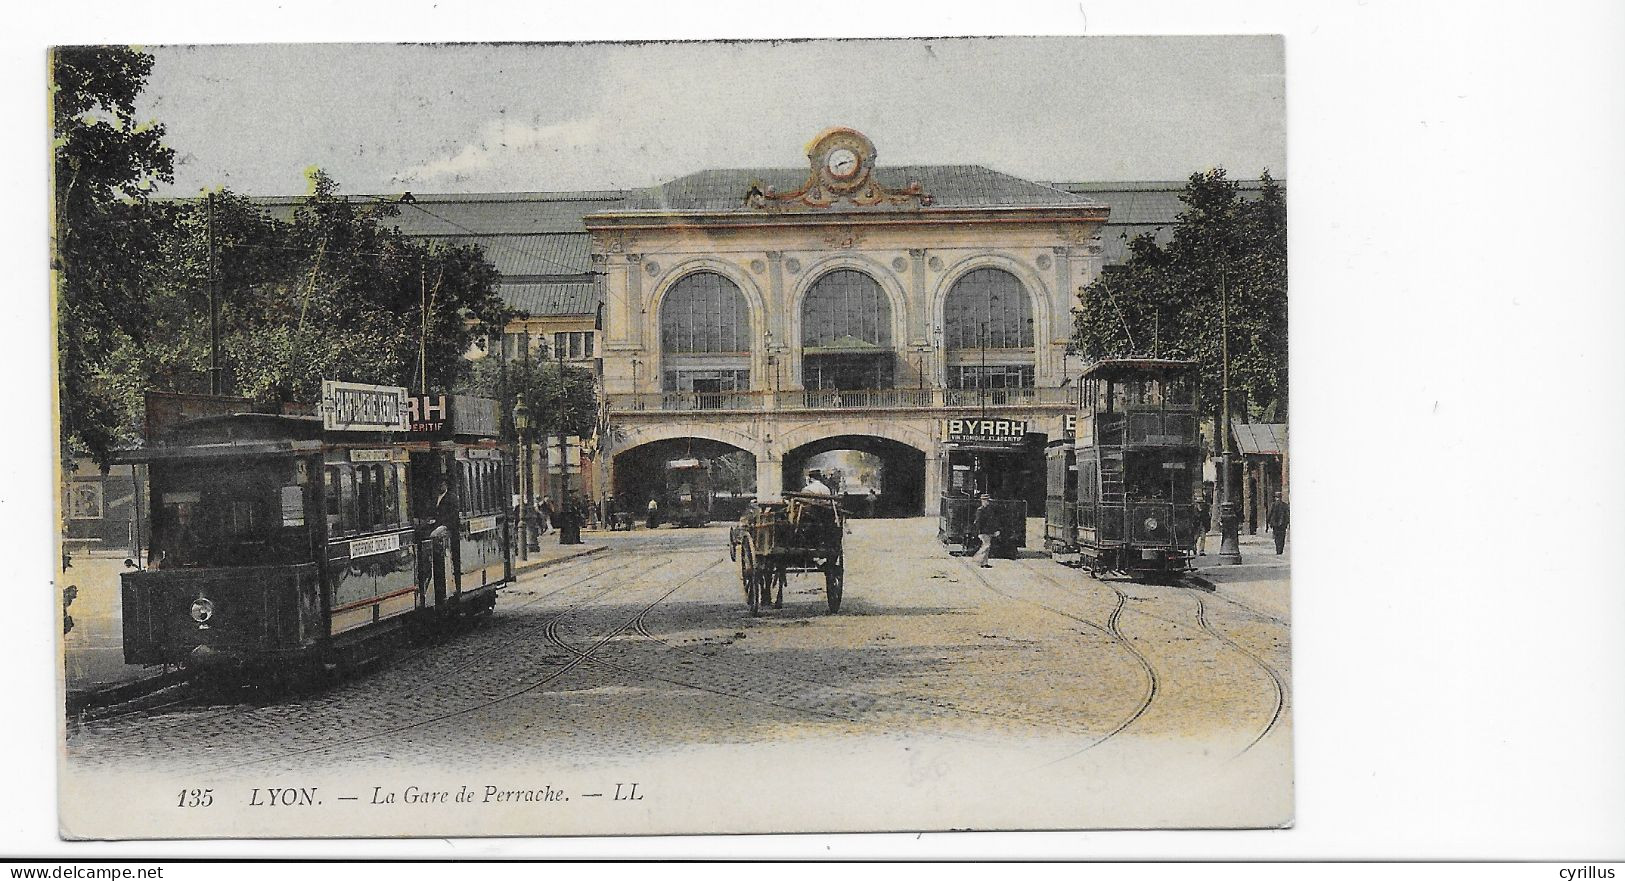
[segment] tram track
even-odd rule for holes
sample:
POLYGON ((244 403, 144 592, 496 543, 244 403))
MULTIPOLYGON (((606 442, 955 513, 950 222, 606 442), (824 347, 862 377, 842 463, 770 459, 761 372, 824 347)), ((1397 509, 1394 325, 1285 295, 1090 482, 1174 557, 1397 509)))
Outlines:
MULTIPOLYGON (((140 725, 131 733, 137 736, 147 736, 224 720, 232 716, 248 714, 285 703, 279 700, 263 702, 238 702, 217 705, 220 711, 200 716, 153 716, 153 712, 192 703, 198 697, 199 681, 195 675, 171 687, 183 689, 183 693, 174 700, 154 706, 138 706, 108 715, 101 715, 85 720, 101 726, 138 716, 168 723, 159 725, 140 725)), ((505 615, 520 610, 593 580, 620 566, 619 562, 585 574, 581 577, 515 604, 505 606, 505 615)), ((408 669, 411 662, 443 646, 446 640, 431 637, 423 639, 423 643, 402 653, 388 655, 384 660, 393 669, 408 669)), ((424 691, 428 686, 445 680, 479 662, 477 658, 457 665, 426 680, 420 680, 407 691, 408 695, 424 691)), ((362 675, 351 681, 334 684, 327 698, 344 699, 344 692, 371 678, 362 675)), ((508 647, 527 634, 521 632, 499 642, 496 648, 500 650, 508 647)), ((660 568, 674 561, 666 560, 652 568, 660 568)), ((453 637, 464 637, 466 633, 456 633, 453 637)), ((579 558, 587 566, 589 558, 579 558)), ((319 702, 313 709, 321 709, 319 702)), ((289 696, 279 693, 278 698, 289 696)))
MULTIPOLYGON (((1208 619, 1206 602, 1200 593, 1192 596, 1196 604, 1196 619, 1199 629, 1211 638, 1245 658, 1265 674, 1271 684, 1272 704, 1269 719, 1260 732, 1244 747, 1234 757, 1245 754, 1260 742, 1278 723, 1284 713, 1288 688, 1283 677, 1274 667, 1254 652, 1217 630, 1208 619)), ((1139 609, 1131 609, 1138 615, 1174 626, 1188 629, 1190 625, 1184 621, 1139 609)), ((1260 618, 1285 626, 1285 622, 1228 598, 1217 597, 1260 618)), ((1100 582, 1123 596, 1133 599, 1147 599, 1126 592, 1111 583, 1100 582)), ((1065 586, 1043 572, 1038 574, 1060 587, 1065 586)), ((1202 591, 1206 588, 1193 586, 1193 590, 1202 591)))
MULTIPOLYGON (((1207 608, 1204 600, 1199 594, 1195 598, 1197 627, 1209 637, 1245 658, 1265 674, 1269 681, 1271 693, 1271 709, 1268 720, 1263 727, 1233 758, 1243 755, 1259 743, 1277 725, 1284 714, 1288 689, 1283 678, 1271 665, 1236 641, 1219 632, 1207 618, 1207 608)), ((1142 599, 1109 582, 1098 581, 1118 597, 1107 628, 1118 632, 1116 622, 1125 608, 1127 599, 1142 599)), ((1190 628, 1190 623, 1139 609, 1131 609, 1135 614, 1181 628, 1190 628)), ((1036 568, 1029 568, 1032 573, 1065 591, 1069 586, 1036 568)), ((1277 619, 1237 603, 1241 608, 1273 621, 1277 619)), ((1149 699, 1134 717, 1126 721, 1131 723, 1149 707, 1149 699)), ((1069 615, 1042 604, 1033 603, 1060 614, 1069 615)), ((1094 748, 1095 743, 1078 752, 1094 748)), ((1114 734, 1127 727, 1124 723, 1114 734)), ((1062 758, 1070 758, 1077 753, 1062 758)))
MULTIPOLYGON (((1047 763, 1051 764, 1073 758, 1095 748, 1120 734, 1142 717, 1156 698, 1161 686, 1160 677, 1148 658, 1119 629, 1119 621, 1127 602, 1127 595, 1113 585, 1105 585, 1116 593, 1117 601, 1104 626, 1079 615, 1033 600, 1013 595, 997 588, 974 565, 966 564, 968 571, 986 590, 1010 600, 1034 606, 1091 628, 1108 637, 1134 659, 1145 677, 1145 691, 1137 706, 1126 718, 1095 740, 1080 749, 1047 763)), ((1061 582, 1036 569, 1029 569, 1041 578, 1058 587, 1066 588, 1061 582)))
MULTIPOLYGON (((432 714, 403 725, 395 725, 356 736, 305 748, 213 767, 206 770, 217 772, 309 756, 423 728, 481 711, 529 693, 555 681, 584 664, 590 657, 631 626, 630 619, 592 643, 587 649, 562 665, 520 687, 507 690, 493 696, 480 699, 469 705, 432 714)), ((657 605, 671 595, 718 566, 722 561, 718 560, 680 581, 642 609, 640 615, 657 605)), ((536 627, 526 629, 555 633, 558 621, 592 600, 586 600, 560 610, 536 627)), ((616 584, 595 595, 595 599, 626 585, 616 584)))
POLYGON ((1239 757, 1250 750, 1272 731, 1283 715, 1286 702, 1287 688, 1281 676, 1268 664, 1238 643, 1217 631, 1207 619, 1204 599, 1198 595, 1196 599, 1197 609, 1197 620, 1200 627, 1210 635, 1248 658, 1262 670, 1271 680, 1274 692, 1274 707, 1268 722, 1258 734, 1234 756, 1239 757))
MULTIPOLYGON (((643 638, 654 641, 694 659, 697 664, 758 677, 765 672, 770 672, 775 681, 787 680, 802 686, 825 689, 851 696, 870 705, 883 703, 917 712, 916 707, 924 706, 943 714, 981 717, 1036 728, 1058 729, 1076 734, 1093 735, 1097 732, 1084 726, 1008 713, 966 707, 946 701, 903 694, 893 694, 869 691, 814 677, 776 666, 769 671, 758 663, 722 661, 656 635, 648 629, 646 615, 652 608, 635 619, 633 631, 643 638)), ((796 711, 833 716, 856 724, 867 720, 819 711, 723 688, 618 667, 625 672, 635 675, 647 675, 674 684, 755 703, 759 703, 796 711)))
MULTIPOLYGON (((864 724, 858 717, 776 701, 690 681, 674 679, 668 676, 643 670, 637 670, 618 662, 599 656, 590 660, 634 677, 646 677, 678 686, 750 703, 835 719, 853 724, 864 724)), ((546 635, 551 643, 585 661, 602 642, 593 642, 593 648, 582 649, 562 638, 558 632, 557 621, 553 621, 546 635)), ((618 635, 629 626, 632 631, 642 637, 659 641, 668 646, 676 647, 650 633, 647 628, 646 617, 663 599, 645 607, 629 622, 612 635, 618 635)))

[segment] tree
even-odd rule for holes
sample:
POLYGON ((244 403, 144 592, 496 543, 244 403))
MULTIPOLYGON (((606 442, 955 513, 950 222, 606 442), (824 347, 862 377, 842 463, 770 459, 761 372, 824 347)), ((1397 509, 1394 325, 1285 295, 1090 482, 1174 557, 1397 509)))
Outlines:
POLYGON ((108 398, 115 405, 112 420, 127 439, 139 421, 145 389, 198 393, 210 391, 209 285, 212 276, 220 304, 220 351, 225 392, 268 404, 317 401, 324 378, 447 391, 465 378, 471 366, 461 356, 479 335, 501 327, 510 314, 495 291, 498 275, 477 247, 444 245, 406 238, 386 223, 401 210, 390 201, 354 202, 339 195, 336 182, 315 170, 311 194, 281 220, 250 199, 222 190, 205 199, 167 201, 155 206, 161 264, 148 270, 141 336, 121 339, 110 359, 108 398))
POLYGON ((105 463, 109 450, 127 437, 128 413, 123 404, 123 366, 131 345, 140 346, 149 325, 147 294, 153 269, 159 265, 166 231, 162 212, 148 199, 154 185, 173 180, 173 151, 162 144, 163 126, 136 120, 134 103, 150 72, 154 59, 138 50, 121 47, 64 47, 53 50, 49 59, 53 137, 54 278, 56 294, 60 448, 65 461, 89 453, 105 463))
POLYGON ((598 419, 595 381, 590 371, 571 367, 548 359, 545 346, 536 357, 524 356, 508 360, 486 359, 477 363, 465 387, 468 392, 496 399, 500 404, 506 435, 513 437, 512 414, 518 402, 523 401, 530 414, 532 428, 537 436, 562 434, 586 437, 591 435, 598 419))
POLYGON ((477 247, 411 240, 383 222, 402 210, 387 200, 362 205, 338 195, 337 184, 319 170, 312 174, 312 195, 297 207, 289 223, 274 221, 244 199, 216 199, 215 240, 219 256, 225 362, 234 392, 264 401, 315 401, 324 378, 449 391, 468 375, 470 367, 462 355, 479 336, 501 328, 510 314, 495 290, 499 275, 477 247))
POLYGON ((1288 392, 1286 210, 1284 192, 1265 170, 1257 198, 1244 198, 1239 184, 1228 179, 1223 168, 1192 175, 1180 197, 1186 206, 1167 245, 1159 244, 1153 234, 1142 234, 1129 242, 1129 261, 1111 269, 1082 290, 1083 306, 1076 313, 1076 342, 1081 353, 1096 358, 1137 354, 1189 358, 1199 363, 1201 376, 1200 403, 1204 411, 1217 413, 1221 391, 1221 308, 1228 314, 1232 409, 1284 420, 1288 392))

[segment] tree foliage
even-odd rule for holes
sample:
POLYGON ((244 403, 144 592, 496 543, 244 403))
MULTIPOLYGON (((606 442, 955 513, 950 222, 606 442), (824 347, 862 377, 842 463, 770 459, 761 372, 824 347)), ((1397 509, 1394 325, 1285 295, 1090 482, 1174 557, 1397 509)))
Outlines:
POLYGON ((64 459, 92 452, 101 456, 122 437, 121 426, 128 424, 125 367, 130 347, 143 345, 150 316, 148 296, 153 268, 160 265, 167 234, 163 213, 147 198, 155 185, 173 180, 173 152, 162 144, 163 126, 136 120, 134 102, 151 70, 152 57, 125 47, 64 47, 53 50, 50 59, 53 147, 54 268, 56 289, 60 440, 64 459))
POLYGON ((477 363, 465 387, 471 393, 496 399, 501 406, 505 434, 513 436, 513 411, 521 400, 529 412, 532 430, 537 436, 561 434, 590 437, 599 418, 595 382, 590 371, 575 368, 547 359, 545 347, 537 357, 524 356, 506 361, 488 358, 477 363))
POLYGON ((247 198, 224 191, 204 199, 158 200, 150 196, 156 184, 173 181, 173 152, 163 144, 163 126, 136 120, 133 108, 154 61, 139 50, 115 47, 69 47, 53 51, 51 58, 60 421, 64 460, 88 454, 105 461, 111 449, 134 441, 145 391, 210 392, 210 280, 220 303, 221 391, 267 403, 317 401, 322 378, 448 390, 468 376, 463 354, 477 337, 503 325, 510 314, 494 291, 499 275, 476 246, 450 245, 406 238, 386 222, 403 209, 390 201, 356 202, 339 195, 337 184, 318 170, 311 174, 311 194, 277 217, 247 198))
POLYGON ((1083 306, 1076 313, 1076 345, 1085 356, 1095 358, 1136 355, 1188 358, 1199 362, 1202 379, 1201 402, 1204 411, 1217 413, 1221 391, 1221 310, 1227 314, 1232 411, 1285 420, 1287 396, 1287 242, 1285 193, 1265 170, 1257 198, 1246 198, 1222 168, 1192 175, 1180 197, 1185 205, 1170 241, 1160 245, 1153 234, 1142 234, 1129 242, 1129 259, 1082 290, 1083 306))

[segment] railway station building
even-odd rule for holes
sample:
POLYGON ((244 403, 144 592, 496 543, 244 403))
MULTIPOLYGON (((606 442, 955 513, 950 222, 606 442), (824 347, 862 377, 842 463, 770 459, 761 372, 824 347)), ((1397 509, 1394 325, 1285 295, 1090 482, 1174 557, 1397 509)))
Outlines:
MULTIPOLYGON (((598 376, 610 423, 570 486, 632 505, 651 496, 664 460, 689 456, 727 457, 738 486, 765 498, 799 485, 807 468, 835 466, 864 489, 877 489, 883 513, 902 515, 933 511, 942 420, 966 416, 1027 421, 1030 431, 1056 438, 1081 361, 1066 350, 1080 289, 1127 256, 1128 241, 1145 232, 1166 242, 1176 227, 1184 181, 1040 183, 972 165, 890 166, 870 139, 851 129, 830 129, 778 168, 702 170, 648 189, 414 195, 389 222, 410 237, 478 245, 500 273, 499 295, 520 314, 487 348, 489 357, 557 356, 598 376)), ((71 477, 67 538, 75 550, 124 554, 135 542, 135 526, 116 506, 91 503, 107 477, 88 469, 71 477)), ((288 211, 302 196, 258 198, 272 212, 288 211)), ((532 467, 543 489, 553 484, 539 455, 532 467)))
POLYGON ((767 499, 800 487, 811 464, 875 493, 886 513, 917 514, 930 510, 939 491, 938 453, 944 419, 981 418, 1025 422, 1029 431, 1058 437, 1071 395, 1065 363, 1078 291, 1100 274, 1105 254, 1101 233, 1110 209, 1092 198, 975 166, 885 166, 873 142, 857 131, 837 127, 815 137, 798 167, 706 170, 630 195, 618 206, 584 216, 602 286, 602 385, 617 430, 605 450, 614 493, 637 499, 653 494, 649 481, 667 458, 745 453, 754 469, 756 496, 767 499))

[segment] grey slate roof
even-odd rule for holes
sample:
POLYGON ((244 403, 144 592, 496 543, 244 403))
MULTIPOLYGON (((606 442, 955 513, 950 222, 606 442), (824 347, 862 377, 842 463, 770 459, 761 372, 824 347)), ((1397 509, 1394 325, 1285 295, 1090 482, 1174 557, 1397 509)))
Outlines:
POLYGON ((450 244, 475 244, 480 246, 485 256, 506 279, 521 280, 539 276, 586 275, 591 271, 590 238, 583 228, 577 232, 565 233, 470 236, 438 236, 430 234, 411 234, 416 237, 430 238, 450 244))
MULTIPOLYGON (((407 235, 456 243, 476 243, 506 279, 498 289, 510 306, 533 315, 592 315, 598 306, 591 278, 590 241, 582 219, 589 214, 618 210, 741 210, 745 193, 753 179, 782 193, 800 188, 809 172, 804 168, 710 170, 689 175, 646 190, 453 194, 413 194, 414 202, 399 205, 400 215, 385 221, 407 235)), ((1102 235, 1107 265, 1125 262, 1128 241, 1142 232, 1152 232, 1165 244, 1172 236, 1185 182, 1036 183, 978 166, 881 166, 874 173, 887 188, 899 189, 918 179, 937 207, 1007 206, 1044 207, 1108 206, 1111 212, 1102 235)), ((286 218, 304 197, 286 196, 255 199, 275 216, 286 218)), ((1258 190, 1257 181, 1240 181, 1243 192, 1258 190)), ((356 195, 351 200, 371 203, 381 197, 356 195)))
MULTIPOLYGON (((900 190, 917 181, 932 198, 932 208, 1011 207, 1095 207, 1101 204, 1094 199, 978 166, 932 166, 877 167, 873 173, 876 180, 887 189, 900 190)), ((758 169, 716 169, 691 174, 657 186, 629 194, 619 210, 724 212, 757 210, 745 207, 745 196, 754 181, 781 194, 795 191, 808 181, 808 168, 762 168, 758 169)), ((878 205, 859 209, 879 212, 916 210, 911 206, 878 205)))
MULTIPOLYGON (((1143 233, 1152 233, 1159 244, 1166 245, 1171 241, 1178 216, 1186 207, 1180 198, 1187 181, 1150 181, 1152 182, 1055 183, 1050 186, 1070 192, 1087 196, 1110 206, 1111 212, 1102 234, 1106 265, 1118 265, 1128 260, 1128 242, 1143 233)), ((1237 181, 1244 198, 1257 193, 1261 188, 1261 182, 1254 180, 1237 181)), ((1278 184, 1285 187, 1285 180, 1276 180, 1278 184)))
POLYGON ((592 281, 579 282, 505 283, 499 285, 497 291, 510 308, 535 316, 595 316, 598 304, 597 285, 592 281))

